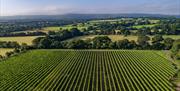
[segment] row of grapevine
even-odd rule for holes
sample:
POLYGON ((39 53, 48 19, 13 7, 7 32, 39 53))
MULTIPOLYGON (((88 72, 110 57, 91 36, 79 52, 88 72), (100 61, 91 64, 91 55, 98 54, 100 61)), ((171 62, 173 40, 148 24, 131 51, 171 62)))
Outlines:
POLYGON ((174 66, 167 60, 157 55, 152 51, 142 51, 110 50, 57 50, 59 51, 51 50, 52 51, 46 50, 35 50, 37 51, 32 51, 21 55, 16 57, 10 58, 9 60, 0 63, 0 70, 1 68, 0 74, 2 74, 0 78, 0 90, 23 90, 46 91, 51 91, 49 90, 58 91, 65 91, 69 90, 76 91, 137 91, 145 91, 149 90, 164 91, 174 90, 172 85, 169 80, 174 75, 175 71, 174 66), (18 61, 20 63, 14 63, 18 61), (14 71, 12 67, 15 67, 14 71))

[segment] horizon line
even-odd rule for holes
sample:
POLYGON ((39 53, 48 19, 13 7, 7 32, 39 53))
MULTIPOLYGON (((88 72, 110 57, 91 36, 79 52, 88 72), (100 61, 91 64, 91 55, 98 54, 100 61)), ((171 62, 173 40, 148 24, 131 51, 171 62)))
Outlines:
POLYGON ((126 14, 130 14, 128 15, 133 14, 141 14, 154 15, 159 15, 172 16, 180 16, 180 14, 167 14, 153 13, 66 13, 64 14, 31 14, 17 15, 0 15, 0 17, 9 17, 22 16, 56 16, 60 15, 58 16, 63 15, 72 15, 70 14, 74 15, 72 14, 76 15, 74 14, 79 15, 77 14, 81 15, 79 14, 84 15, 116 15, 120 14, 118 15, 123 14, 121 15, 126 14))

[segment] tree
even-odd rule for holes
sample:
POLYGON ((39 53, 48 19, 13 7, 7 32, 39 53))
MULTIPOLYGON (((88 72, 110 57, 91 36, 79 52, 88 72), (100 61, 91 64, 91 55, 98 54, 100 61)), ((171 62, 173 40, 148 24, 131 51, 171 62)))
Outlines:
POLYGON ((118 49, 128 49, 129 45, 128 47, 129 41, 126 39, 122 40, 120 40, 116 42, 116 45, 118 49))
POLYGON ((51 46, 52 41, 51 40, 47 38, 42 38, 44 39, 41 39, 37 47, 40 48, 44 49, 48 49, 52 47, 51 46))
POLYGON ((116 42, 112 42, 109 44, 109 48, 112 49, 117 49, 117 47, 116 42))
POLYGON ((0 56, 0 60, 2 60, 4 58, 1 54, 0 56))
POLYGON ((14 52, 6 52, 5 56, 6 54, 6 57, 10 57, 13 53, 14 52))
POLYGON ((148 41, 151 39, 147 36, 143 35, 140 36, 138 36, 138 40, 137 41, 140 48, 141 49, 150 49, 150 45, 148 41))
POLYGON ((67 48, 72 49, 83 49, 87 48, 88 45, 85 41, 81 40, 76 40, 69 42, 67 46, 67 48))
POLYGON ((152 43, 155 43, 163 41, 165 39, 161 36, 163 35, 155 35, 152 39, 152 43))
POLYGON ((56 49, 63 48, 63 47, 60 41, 54 41, 50 44, 50 48, 56 49))
POLYGON ((165 39, 164 40, 165 50, 167 50, 171 49, 171 48, 173 45, 174 40, 171 38, 167 38, 165 39))
POLYGON ((129 49, 135 49, 137 46, 136 42, 133 40, 129 42, 129 49))
POLYGON ((121 30, 121 34, 123 34, 125 36, 130 35, 131 32, 128 30, 121 30))
POLYGON ((76 28, 71 28, 70 31, 73 37, 74 36, 78 36, 82 35, 82 32, 79 32, 81 31, 76 28))
POLYGON ((54 31, 48 31, 48 35, 55 35, 57 33, 54 31))
POLYGON ((173 58, 178 59, 180 59, 180 39, 177 39, 179 40, 174 41, 173 45, 171 49, 172 54, 173 58))
POLYGON ((116 47, 119 49, 132 49, 136 47, 137 45, 135 41, 130 41, 126 39, 122 40, 116 41, 116 47))
POLYGON ((38 46, 40 42, 44 37, 39 37, 35 39, 32 41, 32 43, 33 47, 38 48, 38 46))
POLYGON ((163 50, 165 46, 164 44, 159 42, 154 42, 156 43, 152 43, 152 45, 151 49, 158 50, 163 50))
POLYGON ((109 44, 112 42, 110 38, 107 36, 99 36, 101 37, 97 37, 93 38, 92 43, 92 47, 96 49, 104 49, 109 48, 109 44))
POLYGON ((20 53, 20 50, 16 48, 14 49, 14 53, 20 53))
POLYGON ((155 35, 152 39, 152 49, 159 50, 163 50, 165 46, 162 42, 164 40, 162 36, 163 35, 155 35))

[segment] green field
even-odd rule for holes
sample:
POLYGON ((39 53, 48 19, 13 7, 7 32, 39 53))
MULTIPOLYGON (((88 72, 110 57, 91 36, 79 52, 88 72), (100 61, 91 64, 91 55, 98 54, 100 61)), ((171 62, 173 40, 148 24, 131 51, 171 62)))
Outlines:
POLYGON ((158 24, 151 24, 147 25, 137 25, 132 27, 135 28, 139 29, 145 27, 151 27, 149 28, 156 26, 158 24))
POLYGON ((20 44, 25 43, 29 45, 32 45, 32 41, 38 37, 43 37, 41 36, 24 36, 22 37, 0 37, 0 41, 14 41, 19 43, 20 44))
POLYGON ((157 55, 155 51, 151 51, 119 50, 35 50, 7 59, 6 61, 0 62, 0 91, 12 91, 16 90, 18 91, 22 90, 22 91, 26 90, 43 91, 65 91, 69 90, 74 91, 173 91, 174 89, 170 81, 171 77, 174 75, 175 71, 174 67, 171 62, 162 57, 157 55))
POLYGON ((180 35, 165 35, 162 37, 166 38, 170 38, 175 39, 175 40, 180 39, 180 35))
POLYGON ((47 27, 43 28, 43 31, 54 31, 67 30, 65 29, 69 30, 73 28, 77 28, 81 30, 84 29, 88 29, 86 28, 90 25, 84 24, 86 25, 82 25, 81 23, 78 23, 77 26, 69 25, 62 26, 58 27, 47 27))
POLYGON ((88 22, 91 23, 97 23, 110 22, 117 22, 123 20, 121 19, 108 19, 110 20, 107 19, 105 20, 92 20, 88 22))

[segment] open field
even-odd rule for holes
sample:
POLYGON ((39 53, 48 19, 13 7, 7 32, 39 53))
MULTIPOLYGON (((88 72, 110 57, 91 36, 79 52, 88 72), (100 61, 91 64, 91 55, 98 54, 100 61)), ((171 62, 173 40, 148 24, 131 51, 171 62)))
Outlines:
POLYGON ((135 28, 139 29, 145 27, 151 27, 149 28, 156 26, 158 24, 150 24, 148 25, 141 25, 133 26, 133 28, 135 28))
POLYGON ((0 55, 5 56, 6 52, 14 51, 12 50, 14 49, 4 48, 0 48, 0 55))
POLYGON ((78 28, 79 30, 86 29, 88 29, 86 28, 90 25, 84 24, 86 25, 78 24, 76 25, 78 26, 68 25, 57 27, 47 27, 43 28, 42 32, 43 31, 54 31, 67 30, 65 29, 69 30, 73 28, 78 28))
POLYGON ((165 35, 162 37, 166 38, 170 38, 175 39, 175 40, 180 39, 180 35, 165 35))
POLYGON ((161 21, 159 20, 154 20, 156 19, 152 20, 148 20, 152 23, 157 23, 161 21))
POLYGON ((0 37, 0 41, 15 41, 21 44, 24 43, 28 43, 26 44, 31 45, 33 40, 38 37, 43 37, 41 36, 25 36, 23 37, 0 37))
POLYGON ((49 90, 56 91, 54 90, 61 91, 65 91, 69 90, 76 91, 129 91, 148 91, 152 90, 157 91, 173 91, 174 89, 170 81, 171 77, 174 75, 175 71, 174 67, 171 62, 162 57, 157 55, 155 51, 151 51, 119 50, 33 50, 35 51, 30 51, 21 55, 9 58, 8 60, 0 63, 0 90, 2 91, 9 90, 7 91, 20 90, 24 90, 45 91, 43 90, 51 91, 49 90))
POLYGON ((123 20, 121 19, 107 19, 105 20, 92 20, 88 22, 91 23, 96 23, 109 22, 115 22, 123 20))

